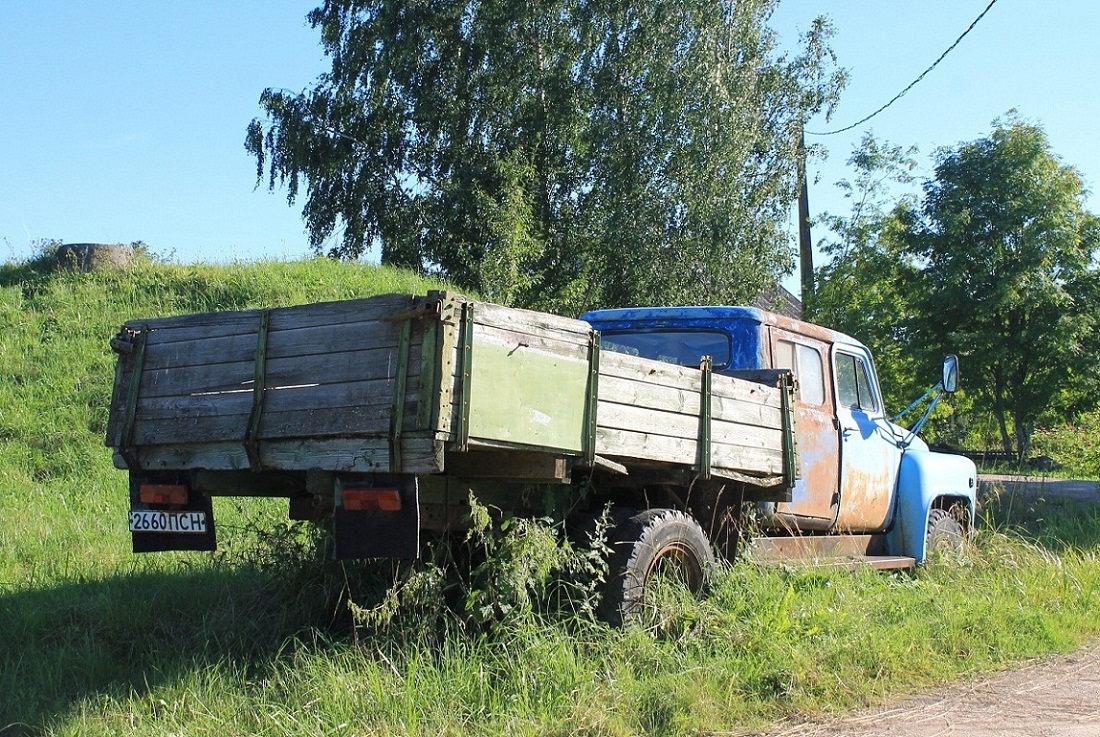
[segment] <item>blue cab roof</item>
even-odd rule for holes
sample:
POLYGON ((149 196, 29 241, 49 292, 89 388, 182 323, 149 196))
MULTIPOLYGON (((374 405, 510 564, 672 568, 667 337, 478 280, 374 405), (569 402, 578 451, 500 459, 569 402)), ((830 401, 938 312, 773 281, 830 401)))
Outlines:
POLYGON ((728 336, 728 356, 714 367, 719 370, 754 369, 767 367, 769 363, 767 355, 767 338, 763 326, 767 323, 768 313, 753 307, 729 306, 686 307, 627 308, 591 311, 580 316, 600 332, 613 333, 617 331, 638 333, 642 332, 680 329, 688 331, 718 331, 728 336))
POLYGON ((774 325, 783 329, 813 337, 829 342, 865 347, 860 341, 846 334, 811 323, 748 306, 719 306, 654 307, 640 307, 594 310, 582 314, 579 319, 587 321, 597 330, 640 330, 670 327, 682 327, 700 329, 711 328, 725 330, 736 324, 774 325))
POLYGON ((599 330, 628 328, 651 328, 675 326, 684 327, 689 323, 695 327, 725 328, 731 320, 746 320, 758 323, 767 323, 767 313, 755 307, 739 306, 690 306, 688 307, 650 307, 607 309, 590 311, 581 315, 580 319, 588 322, 599 330))
POLYGON ((769 325, 829 342, 861 346, 860 342, 840 332, 748 306, 719 306, 656 307, 644 307, 594 310, 581 315, 580 319, 589 322, 593 328, 602 332, 642 332, 672 329, 721 331, 730 337, 730 359, 724 368, 732 370, 763 368, 770 366, 768 355, 768 337, 765 327, 769 325))

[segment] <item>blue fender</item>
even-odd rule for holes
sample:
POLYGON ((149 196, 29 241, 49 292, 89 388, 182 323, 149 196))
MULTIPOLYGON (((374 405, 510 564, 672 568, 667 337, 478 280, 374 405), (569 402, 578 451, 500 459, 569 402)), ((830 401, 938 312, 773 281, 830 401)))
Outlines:
POLYGON ((899 471, 894 522, 887 536, 887 546, 892 554, 909 556, 922 563, 926 556, 926 533, 930 511, 938 506, 946 508, 958 503, 966 505, 971 526, 975 517, 977 474, 976 466, 970 459, 957 455, 933 452, 917 448, 910 448, 903 455, 899 471))

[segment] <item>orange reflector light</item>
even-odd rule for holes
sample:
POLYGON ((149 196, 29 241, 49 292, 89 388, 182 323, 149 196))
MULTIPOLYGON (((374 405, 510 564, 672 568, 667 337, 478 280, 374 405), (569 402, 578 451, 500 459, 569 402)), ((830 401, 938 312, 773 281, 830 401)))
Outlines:
POLYGON ((142 503, 151 504, 182 505, 186 505, 189 497, 189 491, 186 485, 170 485, 142 484, 139 490, 139 498, 142 503))
POLYGON ((393 512, 401 510, 401 500, 399 490, 394 488, 344 488, 342 494, 343 508, 350 511, 389 511, 393 512))

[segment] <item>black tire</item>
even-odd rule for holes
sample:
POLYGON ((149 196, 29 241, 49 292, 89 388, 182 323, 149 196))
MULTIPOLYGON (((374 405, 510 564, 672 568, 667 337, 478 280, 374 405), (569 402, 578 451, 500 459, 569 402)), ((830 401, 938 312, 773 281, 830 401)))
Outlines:
POLYGON ((926 558, 936 553, 951 552, 956 552, 962 549, 965 539, 964 529, 958 518, 947 509, 937 508, 930 511, 926 534, 926 558))
POLYGON ((612 532, 608 576, 603 598, 601 613, 604 619, 614 626, 629 624, 644 624, 647 620, 647 589, 656 577, 669 578, 681 584, 694 595, 699 595, 705 590, 715 563, 714 555, 706 535, 696 521, 682 512, 668 509, 654 509, 634 513, 612 532))

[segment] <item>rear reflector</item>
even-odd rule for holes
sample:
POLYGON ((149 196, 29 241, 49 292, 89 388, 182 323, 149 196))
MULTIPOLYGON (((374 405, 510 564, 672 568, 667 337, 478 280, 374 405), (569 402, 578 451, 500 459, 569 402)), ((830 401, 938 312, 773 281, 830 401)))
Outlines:
POLYGON ((142 484, 139 490, 139 498, 142 503, 149 504, 184 505, 188 504, 189 494, 188 486, 182 485, 168 485, 142 484))
POLYGON ((344 488, 342 494, 342 505, 344 509, 351 511, 389 511, 393 512, 400 511, 402 507, 399 490, 394 488, 344 488))

